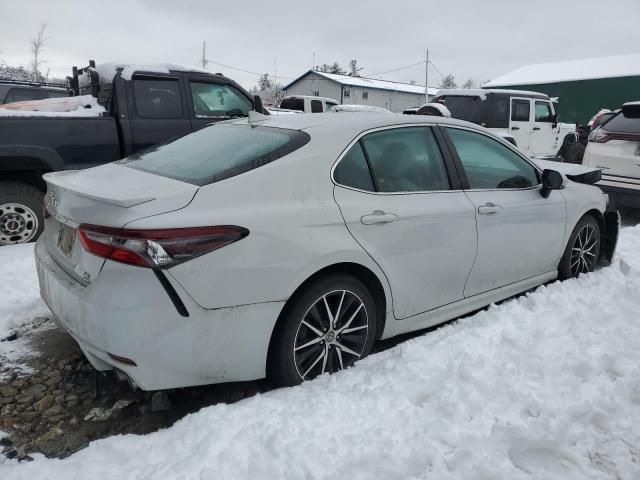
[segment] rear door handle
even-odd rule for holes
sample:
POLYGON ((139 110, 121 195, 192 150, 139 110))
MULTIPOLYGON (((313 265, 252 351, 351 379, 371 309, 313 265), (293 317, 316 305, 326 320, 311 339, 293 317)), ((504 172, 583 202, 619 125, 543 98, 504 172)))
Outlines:
POLYGON ((511 130, 517 130, 521 129, 517 126, 513 126, 512 128, 511 126, 511 130))
POLYGON ((379 224, 390 223, 398 219, 396 215, 379 210, 377 210, 369 214, 361 217, 361 223, 365 225, 379 224))
POLYGON ((533 127, 533 129, 531 130, 535 131, 539 131, 540 129, 540 127, 533 127))
POLYGON ((492 215, 497 213, 501 210, 501 206, 489 202, 484 205, 479 207, 478 208, 478 214, 492 215))

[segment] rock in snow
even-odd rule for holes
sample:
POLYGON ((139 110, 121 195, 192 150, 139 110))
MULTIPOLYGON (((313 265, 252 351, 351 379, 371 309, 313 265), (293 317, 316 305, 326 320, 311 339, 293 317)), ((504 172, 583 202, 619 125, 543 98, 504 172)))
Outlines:
POLYGON ((96 441, 82 451, 64 460, 49 460, 37 454, 32 462, 20 464, 15 460, 0 461, 0 479, 130 479, 153 478, 172 479, 420 479, 618 479, 640 479, 640 257, 640 227, 624 229, 614 265, 576 280, 558 281, 367 358, 343 373, 323 377, 298 387, 274 391, 233 404, 211 406, 186 417, 168 429, 144 436, 126 435, 96 441), (625 275, 620 268, 620 259, 626 261, 625 275))

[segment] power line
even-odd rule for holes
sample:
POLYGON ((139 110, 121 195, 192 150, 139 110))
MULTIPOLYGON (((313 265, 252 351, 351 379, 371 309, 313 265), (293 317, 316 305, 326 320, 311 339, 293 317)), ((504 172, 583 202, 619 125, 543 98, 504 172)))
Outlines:
POLYGON ((444 78, 444 74, 443 76, 442 74, 438 69, 433 62, 429 61, 429 65, 430 63, 432 67, 433 66, 436 71, 441 77, 442 78, 444 78))
POLYGON ((398 71, 402 70, 416 66, 423 64, 425 64, 425 60, 409 65, 393 69, 381 72, 370 74, 367 75, 371 76, 375 76, 384 74, 398 71))
MULTIPOLYGON (((263 73, 256 72, 232 66, 215 61, 210 59, 206 59, 206 61, 223 67, 226 68, 242 72, 259 76, 263 76, 263 73)), ((278 78, 283 79, 293 79, 298 77, 287 77, 279 75, 278 74, 278 78)))

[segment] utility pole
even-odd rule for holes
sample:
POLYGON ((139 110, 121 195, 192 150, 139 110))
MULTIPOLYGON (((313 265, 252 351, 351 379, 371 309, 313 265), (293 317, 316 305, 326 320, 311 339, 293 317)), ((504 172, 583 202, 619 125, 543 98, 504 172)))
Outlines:
POLYGON ((206 41, 203 41, 202 54, 201 64, 203 69, 206 69, 207 63, 208 63, 206 55, 206 41))
POLYGON ((426 52, 425 73, 425 103, 429 103, 428 86, 428 77, 429 57, 429 51, 427 48, 426 52))

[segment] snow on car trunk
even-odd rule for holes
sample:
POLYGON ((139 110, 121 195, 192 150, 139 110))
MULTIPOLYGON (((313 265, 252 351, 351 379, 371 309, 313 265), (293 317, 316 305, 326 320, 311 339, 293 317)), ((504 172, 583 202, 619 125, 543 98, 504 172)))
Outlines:
POLYGON ((172 428, 144 436, 124 435, 93 442, 88 448, 64 460, 48 460, 36 454, 34 462, 0 461, 0 478, 34 480, 106 478, 218 479, 263 478, 293 479, 326 478, 375 479, 418 478, 449 479, 640 479, 640 227, 623 229, 615 265, 577 279, 556 282, 404 343, 357 363, 354 368, 291 388, 278 390, 233 404, 208 407, 177 422, 172 428))

